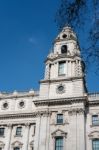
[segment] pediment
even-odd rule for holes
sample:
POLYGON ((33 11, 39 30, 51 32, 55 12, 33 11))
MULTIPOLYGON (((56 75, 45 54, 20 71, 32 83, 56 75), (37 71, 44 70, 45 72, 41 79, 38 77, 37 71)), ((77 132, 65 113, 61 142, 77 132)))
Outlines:
POLYGON ((91 132, 88 136, 91 138, 99 138, 99 131, 95 131, 91 132))
POLYGON ((16 141, 12 143, 12 146, 15 147, 19 146, 21 148, 23 144, 24 143, 18 142, 20 141, 16 141))
POLYGON ((58 137, 59 136, 66 137, 67 133, 60 129, 55 130, 52 134, 52 137, 58 137))

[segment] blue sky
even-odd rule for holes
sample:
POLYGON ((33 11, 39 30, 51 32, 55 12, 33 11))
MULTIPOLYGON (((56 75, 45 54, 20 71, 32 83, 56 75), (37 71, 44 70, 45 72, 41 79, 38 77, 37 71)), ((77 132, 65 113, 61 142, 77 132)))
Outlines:
MULTIPOLYGON (((19 91, 23 91, 31 89, 39 89, 39 86, 38 81, 43 78, 44 72, 44 61, 52 46, 52 43, 57 34, 57 27, 55 22, 54 21, 55 14, 57 9, 59 5, 59 1, 57 0, 42 0, 44 1, 38 0, 2 0, 4 1, 0 1, 0 91, 6 91, 8 92, 16 90, 19 91)), ((99 91, 99 78, 94 72, 94 66, 92 66, 87 76, 87 86, 89 90, 90 91, 99 91)))

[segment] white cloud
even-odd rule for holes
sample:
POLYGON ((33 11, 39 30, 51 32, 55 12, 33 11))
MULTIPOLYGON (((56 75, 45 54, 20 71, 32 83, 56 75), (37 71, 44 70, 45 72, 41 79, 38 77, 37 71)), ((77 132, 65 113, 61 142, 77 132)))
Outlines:
POLYGON ((28 41, 30 41, 28 42, 34 45, 38 42, 37 41, 36 38, 32 37, 30 37, 28 41))

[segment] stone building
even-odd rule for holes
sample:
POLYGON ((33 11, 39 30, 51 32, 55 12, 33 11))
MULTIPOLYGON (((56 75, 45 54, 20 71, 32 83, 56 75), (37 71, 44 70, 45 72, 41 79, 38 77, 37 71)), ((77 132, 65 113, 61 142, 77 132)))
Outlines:
POLYGON ((99 93, 88 93, 85 82, 84 63, 81 58, 80 53, 80 49, 76 35, 70 27, 64 27, 62 31, 57 37, 54 42, 53 50, 47 57, 45 64, 45 75, 44 79, 40 81, 40 91, 35 91, 31 90, 28 92, 18 92, 16 91, 12 93, 0 93, 0 150, 99 150, 99 93))

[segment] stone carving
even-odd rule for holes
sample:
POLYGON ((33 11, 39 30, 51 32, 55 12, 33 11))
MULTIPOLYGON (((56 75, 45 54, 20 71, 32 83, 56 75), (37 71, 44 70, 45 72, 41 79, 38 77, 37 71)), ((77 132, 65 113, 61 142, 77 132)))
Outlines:
POLYGON ((59 137, 65 137, 66 138, 67 137, 67 133, 60 129, 58 129, 52 133, 52 138, 59 137))

